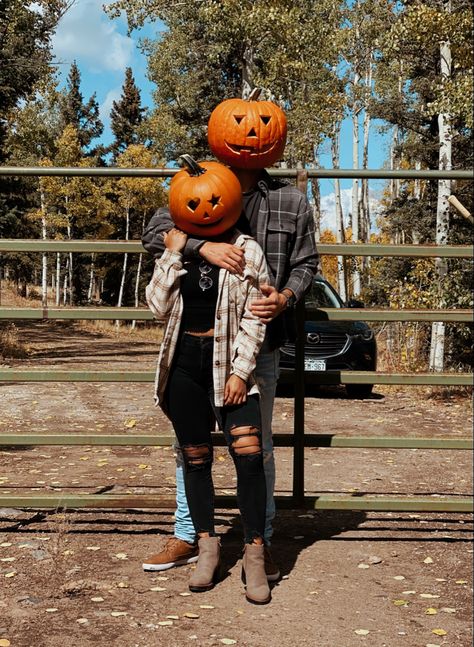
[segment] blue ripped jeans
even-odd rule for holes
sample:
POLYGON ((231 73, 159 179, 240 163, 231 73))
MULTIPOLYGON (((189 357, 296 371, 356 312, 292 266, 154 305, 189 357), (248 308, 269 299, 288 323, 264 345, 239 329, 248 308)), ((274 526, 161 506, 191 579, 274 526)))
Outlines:
MULTIPOLYGON (((264 468, 266 484, 266 507, 264 540, 269 546, 273 532, 272 523, 275 516, 275 504, 273 495, 275 486, 275 465, 273 449, 272 426, 273 409, 277 382, 279 375, 279 350, 268 352, 258 355, 255 375, 260 393, 260 403, 262 444, 264 460, 264 468)), ((185 492, 184 471, 181 453, 178 449, 176 461, 176 497, 177 507, 175 515, 175 525, 174 536, 193 544, 195 540, 195 531, 193 522, 191 517, 185 492)))

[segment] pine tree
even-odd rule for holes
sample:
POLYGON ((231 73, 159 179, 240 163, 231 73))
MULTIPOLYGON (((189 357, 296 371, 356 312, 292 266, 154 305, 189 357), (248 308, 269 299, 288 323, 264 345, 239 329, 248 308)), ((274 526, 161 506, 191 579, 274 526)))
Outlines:
MULTIPOLYGON (((83 150, 87 150, 93 140, 101 135, 103 131, 103 125, 99 116, 99 107, 96 98, 96 93, 93 94, 85 104, 80 88, 81 78, 79 68, 74 60, 71 66, 61 104, 61 114, 64 127, 70 125, 74 127, 77 132, 80 145, 83 150)), ((98 153, 98 148, 87 151, 92 155, 98 153)))
POLYGON ((142 122, 145 109, 141 105, 140 91, 136 85, 132 72, 132 68, 128 67, 125 73, 125 79, 120 100, 113 102, 112 109, 110 114, 111 120, 111 128, 116 138, 110 147, 115 162, 118 155, 126 150, 129 145, 143 143, 139 129, 142 122))

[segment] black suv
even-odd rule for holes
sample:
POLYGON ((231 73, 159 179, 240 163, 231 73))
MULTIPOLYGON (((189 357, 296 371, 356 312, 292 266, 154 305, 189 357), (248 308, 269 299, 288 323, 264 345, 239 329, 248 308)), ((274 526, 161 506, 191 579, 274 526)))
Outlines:
MULTIPOLYGON (((377 354, 376 343, 373 331, 365 322, 357 321, 306 321, 305 326, 306 337, 305 344, 305 371, 323 371, 360 370, 375 371, 377 354)), ((345 304, 330 283, 318 274, 314 279, 312 285, 305 298, 306 308, 343 308, 345 304)), ((295 346, 291 343, 287 343, 281 349, 280 367, 283 374, 294 369, 295 346)), ((361 398, 370 396, 373 388, 373 384, 348 384, 344 387, 350 397, 361 398)), ((357 308, 363 307, 362 303, 351 299, 346 306, 357 308)))

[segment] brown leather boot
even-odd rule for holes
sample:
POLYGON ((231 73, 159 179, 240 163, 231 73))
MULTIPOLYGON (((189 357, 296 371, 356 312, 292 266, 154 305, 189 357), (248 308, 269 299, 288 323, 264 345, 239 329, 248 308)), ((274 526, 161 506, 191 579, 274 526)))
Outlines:
POLYGON ((197 565, 189 580, 189 589, 193 592, 203 592, 212 589, 219 578, 220 564, 220 539, 217 537, 203 537, 198 540, 199 553, 197 565))
POLYGON ((242 579, 246 586, 246 597, 249 602, 256 604, 267 604, 271 599, 271 595, 265 570, 264 545, 254 544, 245 544, 242 568, 242 579))

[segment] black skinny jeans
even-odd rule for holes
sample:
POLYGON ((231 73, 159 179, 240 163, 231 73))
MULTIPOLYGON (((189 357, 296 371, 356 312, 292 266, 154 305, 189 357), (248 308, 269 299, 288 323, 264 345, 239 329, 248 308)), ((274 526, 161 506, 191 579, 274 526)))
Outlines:
POLYGON ((253 539, 264 536, 266 500, 266 487, 261 446, 261 430, 259 401, 258 396, 248 396, 245 404, 218 408, 213 407, 213 382, 212 375, 214 338, 195 336, 183 333, 176 350, 165 394, 165 405, 183 453, 185 489, 191 516, 197 533, 204 532, 214 534, 214 490, 211 471, 213 459, 211 432, 214 428, 216 418, 224 434, 237 471, 237 498, 244 528, 245 542, 250 543, 253 539), (255 427, 261 451, 251 454, 240 454, 231 446, 237 437, 230 432, 238 427, 255 427))

